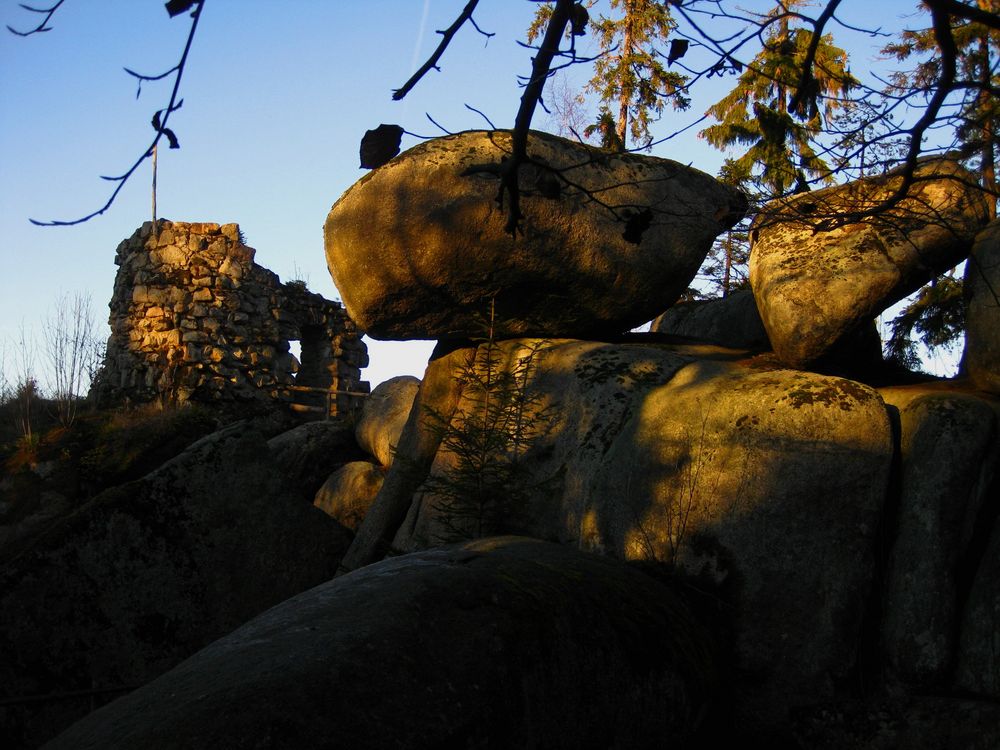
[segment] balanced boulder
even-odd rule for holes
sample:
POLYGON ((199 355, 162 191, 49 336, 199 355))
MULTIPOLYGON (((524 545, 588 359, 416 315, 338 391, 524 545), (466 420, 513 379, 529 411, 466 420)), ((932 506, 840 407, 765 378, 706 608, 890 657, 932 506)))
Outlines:
POLYGON ((902 201, 891 202, 904 181, 899 174, 869 179, 801 195, 768 205, 757 218, 751 230, 750 282, 767 332, 776 353, 784 361, 797 367, 816 360, 842 337, 966 257, 978 230, 988 221, 988 206, 974 176, 954 161, 934 158, 917 166, 913 183, 902 201))
POLYGON ((332 208, 324 229, 329 269, 352 319, 374 339, 435 339, 483 336, 492 301, 495 335, 573 335, 589 337, 618 333, 648 321, 676 300, 693 278, 716 236, 740 218, 746 207, 745 196, 708 175, 674 161, 640 155, 611 153, 546 134, 531 132, 528 143, 529 160, 519 170, 520 224, 515 237, 507 229, 509 202, 499 202, 501 174, 511 153, 511 134, 506 131, 470 131, 422 143, 380 167, 351 187, 332 208))

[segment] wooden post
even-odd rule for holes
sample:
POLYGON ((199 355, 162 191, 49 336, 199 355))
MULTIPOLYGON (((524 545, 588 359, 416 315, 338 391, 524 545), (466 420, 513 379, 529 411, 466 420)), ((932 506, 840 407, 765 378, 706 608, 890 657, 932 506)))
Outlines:
POLYGON ((157 216, 157 145, 154 144, 152 151, 152 211, 153 233, 157 234, 156 228, 157 216))

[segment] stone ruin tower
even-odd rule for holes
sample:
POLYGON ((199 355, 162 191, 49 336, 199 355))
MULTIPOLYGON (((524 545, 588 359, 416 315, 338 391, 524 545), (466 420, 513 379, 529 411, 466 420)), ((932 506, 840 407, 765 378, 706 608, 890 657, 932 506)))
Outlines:
POLYGON ((360 369, 368 364, 367 350, 359 332, 340 304, 308 291, 301 282, 281 283, 278 275, 254 263, 255 250, 245 245, 237 224, 159 222, 148 222, 118 246, 115 263, 119 266, 110 307, 110 335, 105 363, 95 382, 94 392, 99 403, 146 402, 170 403, 285 402, 325 409, 328 401, 334 414, 349 411, 369 386, 360 380, 360 369), (301 342, 301 362, 289 351, 291 341, 301 342))

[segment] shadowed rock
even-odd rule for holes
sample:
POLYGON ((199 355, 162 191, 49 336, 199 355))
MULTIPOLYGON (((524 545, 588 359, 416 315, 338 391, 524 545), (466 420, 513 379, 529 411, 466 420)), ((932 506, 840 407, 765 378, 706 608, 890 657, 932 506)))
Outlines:
POLYGON ((770 344, 751 291, 744 289, 733 292, 725 298, 695 301, 676 305, 657 317, 652 323, 650 331, 655 332, 679 335, 732 348, 761 351, 770 349, 770 344))
POLYGON ((37 701, 7 709, 1 716, 5 723, 21 720, 23 736, 13 738, 14 745, 34 746, 111 696, 150 680, 265 609, 332 576, 349 540, 348 532, 301 497, 272 458, 262 435, 242 423, 205 437, 146 477, 105 491, 35 541, 32 546, 0 568, 0 678, 4 698, 83 692, 82 699, 37 701))
MULTIPOLYGON (((539 408, 553 407, 557 418, 518 458, 526 487, 541 487, 519 511, 515 530, 625 559, 664 560, 730 590, 736 630, 736 661, 746 720, 780 722, 790 706, 835 698, 853 673, 865 602, 872 585, 877 528, 888 489, 893 443, 886 407, 873 389, 849 380, 739 361, 740 354, 722 348, 555 340, 538 354, 527 387, 539 408)), ((444 538, 460 518, 430 492, 417 492, 394 545, 406 550, 444 538)), ((519 338, 499 343, 499 361, 512 368, 532 342, 519 338)), ((456 462, 455 453, 439 449, 430 473, 442 477, 456 462)), ((475 405, 466 397, 454 414, 474 413, 475 405)))
POLYGON ((997 406, 968 394, 952 393, 925 387, 881 388, 882 398, 900 410, 900 498, 885 587, 883 634, 887 660, 896 677, 923 688, 939 688, 950 679, 960 630, 959 592, 971 582, 960 580, 961 562, 967 553, 980 510, 988 498, 989 479, 997 469, 997 406))
POLYGON ((712 707, 709 696, 719 687, 711 636, 669 585, 617 562, 534 540, 499 538, 391 559, 323 584, 272 609, 202 651, 152 683, 85 718, 46 747, 103 750, 131 748, 350 748, 354 750, 393 748, 493 747, 585 748, 684 747, 712 707))

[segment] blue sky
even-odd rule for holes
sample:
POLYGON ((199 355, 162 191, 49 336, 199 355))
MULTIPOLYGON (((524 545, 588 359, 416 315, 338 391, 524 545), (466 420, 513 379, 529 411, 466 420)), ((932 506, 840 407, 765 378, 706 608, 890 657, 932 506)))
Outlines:
MULTIPOLYGON (((517 45, 535 7, 526 0, 482 0, 476 18, 482 28, 497 34, 488 44, 471 28, 463 28, 442 61, 442 72, 430 74, 404 101, 392 102, 391 95, 438 43, 434 30, 449 25, 466 0, 283 0, 208 0, 182 86, 184 107, 170 119, 182 148, 160 153, 157 215, 178 221, 238 222, 261 263, 285 279, 300 278, 326 297, 339 298, 324 264, 322 226, 331 205, 363 173, 358 167, 358 145, 365 130, 385 121, 421 134, 440 135, 424 112, 452 131, 483 127, 482 118, 464 108, 466 103, 486 113, 498 127, 510 127, 520 94, 515 76, 529 72, 530 53, 517 45)), ((149 119, 169 98, 168 84, 146 84, 138 101, 135 83, 121 68, 156 74, 174 65, 189 27, 186 17, 169 19, 160 0, 66 0, 47 33, 23 39, 0 33, 0 225, 3 229, 0 287, 0 340, 7 342, 7 359, 22 322, 37 334, 58 293, 89 292, 103 322, 114 281, 114 249, 150 215, 149 167, 144 165, 107 214, 77 227, 38 228, 27 219, 72 219, 100 207, 112 187, 98 175, 122 173, 147 146, 152 134, 149 119)), ((398 373, 421 375, 431 343, 370 345, 372 365, 366 376, 374 383, 398 373)), ((723 157, 692 136, 655 149, 654 153, 715 173, 723 157)), ((911 11, 915 3, 846 1, 845 16, 861 23, 897 25, 896 16, 911 11)), ((35 21, 12 0, 0 1, 0 22, 24 29, 35 21)), ((716 99, 699 94, 691 114, 672 116, 658 127, 665 133, 688 121, 716 99)), ((851 56, 855 69, 871 67, 873 53, 860 47, 851 56)), ((546 125, 541 112, 535 126, 546 125)))

